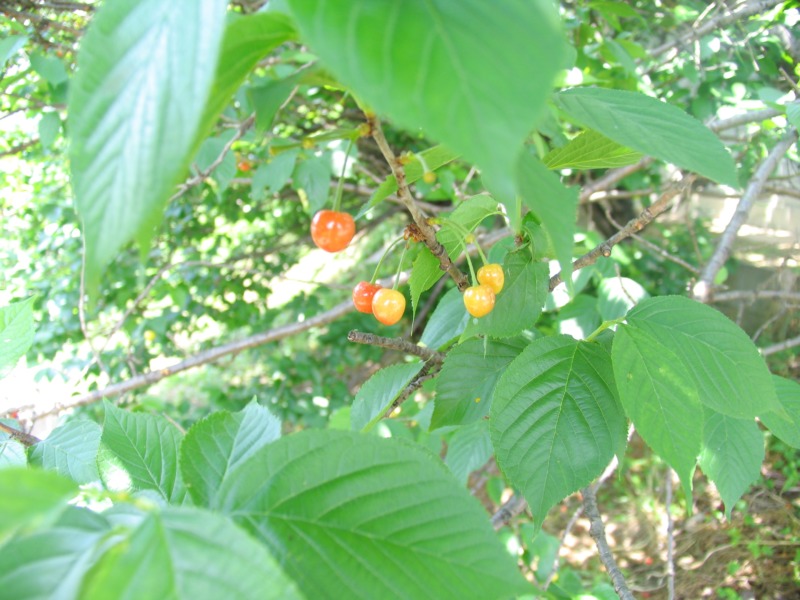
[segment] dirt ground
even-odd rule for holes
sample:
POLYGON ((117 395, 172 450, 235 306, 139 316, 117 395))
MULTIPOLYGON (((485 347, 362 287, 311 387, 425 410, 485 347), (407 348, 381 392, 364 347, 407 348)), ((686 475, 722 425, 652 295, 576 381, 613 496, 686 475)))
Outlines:
MULTIPOLYGON (((699 472, 696 478, 692 513, 687 515, 681 502, 673 503, 675 598, 689 600, 703 598, 777 600, 800 599, 800 485, 791 482, 786 490, 786 475, 770 467, 782 458, 768 456, 762 468, 762 479, 752 487, 735 508, 730 521, 724 518, 722 501, 713 486, 699 472)), ((663 502, 666 467, 645 467, 645 460, 638 466, 634 462, 620 477, 606 482, 597 495, 615 557, 637 598, 668 599, 666 515, 663 502), (635 490, 641 490, 638 498, 633 496, 635 490)), ((567 565, 584 576, 587 572, 605 577, 585 518, 580 518, 564 541, 560 554, 562 567, 567 565)), ((543 529, 560 539, 571 517, 580 504, 578 496, 569 499, 544 522, 543 529)), ((675 492, 682 498, 675 480, 675 492)))

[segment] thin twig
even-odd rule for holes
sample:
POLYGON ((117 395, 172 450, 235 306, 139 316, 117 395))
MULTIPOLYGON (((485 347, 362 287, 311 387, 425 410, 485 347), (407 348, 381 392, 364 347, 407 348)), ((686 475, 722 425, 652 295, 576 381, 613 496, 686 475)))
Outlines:
POLYGON ((397 338, 390 338, 353 330, 348 333, 347 339, 352 342, 357 343, 377 346, 417 356, 426 361, 433 361, 438 363, 442 363, 447 355, 431 349, 420 346, 408 340, 397 338))
POLYGON ((621 571, 616 563, 607 540, 603 523, 597 504, 596 494, 592 486, 588 486, 582 490, 584 511, 590 522, 590 533, 595 541, 601 559, 612 581, 615 590, 621 600, 635 600, 621 571))
MULTIPOLYGON (((614 246, 635 233, 639 232, 659 215, 666 211, 674 197, 683 192, 695 179, 696 175, 686 175, 678 183, 663 193, 651 206, 647 208, 637 217, 628 222, 622 229, 587 253, 578 258, 572 265, 572 272, 593 264, 601 257, 609 257, 614 246)), ((564 281, 560 272, 550 277, 549 290, 551 291, 564 281)))
POLYGON ((16 440, 25 446, 30 447, 40 442, 40 439, 32 435, 20 430, 18 430, 5 424, 0 421, 0 429, 8 434, 11 438, 16 440))
POLYGON ((766 347, 760 349, 760 351, 763 356, 767 356, 789 349, 800 346, 800 336, 788 339, 776 344, 766 347))
POLYGON ((784 0, 761 0, 742 4, 708 21, 704 24, 693 28, 679 38, 663 44, 649 51, 649 55, 654 58, 672 49, 685 44, 690 41, 698 39, 710 32, 715 31, 737 21, 742 20, 770 9, 782 3, 784 0))
POLYGON ((674 551, 674 525, 670 510, 672 502, 673 489, 672 476, 672 469, 668 466, 665 481, 666 492, 665 490, 665 506, 667 522, 667 568, 668 600, 674 600, 675 596, 675 582, 674 551))
POLYGON ((124 393, 151 385, 169 376, 206 364, 214 362, 228 356, 275 341, 281 340, 316 327, 328 324, 355 309, 350 299, 328 310, 304 321, 278 327, 198 353, 184 360, 167 367, 152 371, 83 395, 71 398, 64 403, 58 404, 46 412, 37 414, 37 418, 45 415, 56 414, 64 410, 93 403, 101 399, 118 396, 124 393))
POLYGON ((466 277, 451 260, 442 244, 436 238, 436 231, 428 222, 426 217, 421 211, 413 198, 408 185, 404 168, 401 162, 391 149, 386 139, 378 119, 373 115, 368 115, 367 120, 372 136, 390 167, 395 178, 397 186, 397 196, 408 211, 422 234, 423 241, 440 262, 441 269, 447 272, 454 281, 459 289, 463 291, 470 285, 466 277))
POLYGON ((383 417, 388 418, 393 412, 427 381, 436 377, 441 367, 440 363, 431 361, 426 364, 415 378, 410 382, 393 402, 383 417))
POLYGON ((772 299, 783 300, 789 302, 800 302, 800 292, 785 291, 779 290, 732 290, 734 291, 721 292, 714 295, 714 302, 731 302, 739 301, 754 302, 760 299, 772 299))
POLYGON ((693 288, 693 296, 698 300, 706 303, 711 300, 713 293, 712 285, 717 274, 731 254, 733 243, 736 238, 738 231, 745 221, 753 204, 761 192, 768 178, 785 154, 797 139, 797 130, 790 128, 784 138, 776 144, 762 164, 758 168, 749 183, 734 213, 721 237, 711 258, 701 272, 701 276, 693 288))
POLYGON ((543 589, 546 590, 555 578, 557 573, 560 562, 560 550, 565 544, 567 538, 583 513, 583 504, 580 504, 574 512, 563 532, 559 544, 559 551, 557 551, 550 571, 543 585, 543 589))
POLYGON ((520 514, 526 509, 527 503, 522 494, 518 493, 514 493, 491 517, 491 523, 496 531, 500 529, 515 517, 520 514))

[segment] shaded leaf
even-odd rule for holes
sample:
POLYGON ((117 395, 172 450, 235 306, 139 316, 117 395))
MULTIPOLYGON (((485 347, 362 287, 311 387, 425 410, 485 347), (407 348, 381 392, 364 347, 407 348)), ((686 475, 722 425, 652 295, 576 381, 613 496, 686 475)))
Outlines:
POLYGON ((409 279, 409 285, 413 314, 416 313, 417 304, 422 293, 429 289, 445 274, 440 268, 441 264, 438 260, 427 247, 423 247, 413 263, 412 272, 409 279))
POLYGON ((772 375, 772 379, 779 403, 785 412, 788 418, 769 411, 758 415, 760 420, 769 428, 772 433, 792 447, 800 449, 800 384, 795 381, 776 375, 772 375))
POLYGON ((55 473, 38 469, 17 467, 0 468, 0 544, 10 532, 42 521, 55 512, 61 511, 66 505, 66 501, 77 493, 78 488, 75 483, 55 473))
POLYGON ((329 155, 307 157, 298 164, 294 172, 293 187, 298 190, 303 190, 308 198, 310 214, 313 214, 324 207, 328 200, 330 193, 331 163, 329 155))
POLYGON ((497 211, 497 202, 492 197, 485 195, 478 195, 461 202, 442 224, 441 228, 436 235, 437 239, 446 249, 450 258, 454 260, 460 255, 464 248, 464 230, 470 232, 474 229, 485 219, 497 211))
POLYGON ((515 560, 504 551, 489 524, 484 509, 455 480, 436 456, 412 444, 350 432, 305 430, 282 439, 263 449, 236 470, 220 489, 220 507, 267 546, 308 598, 383 598, 485 600, 510 597, 532 590, 517 571, 515 560))
POLYGON ((52 526, 13 538, 0 553, 0 587, 3 597, 19 600, 71 600, 80 598, 79 591, 83 577, 94 562, 96 546, 108 535, 110 527, 105 517, 86 509, 69 506, 52 526))
POLYGON ((770 373, 763 358, 747 334, 720 312, 708 306, 681 296, 663 296, 644 300, 629 312, 627 319, 629 324, 650 334, 671 350, 680 360, 684 370, 684 380, 689 375, 702 403, 716 411, 737 418, 751 418, 772 410, 780 410, 770 373))
POLYGON ((633 423, 637 431, 650 447, 674 469, 682 481, 687 497, 691 497, 692 479, 703 436, 703 410, 698 397, 698 391, 686 374, 681 362, 673 351, 647 332, 628 326, 619 326, 614 337, 612 352, 615 377, 621 400, 627 415, 633 423))
POLYGON ((753 419, 737 419, 717 413, 706 408, 704 422, 703 442, 699 460, 700 467, 717 488, 724 503, 726 516, 730 519, 733 507, 749 486, 759 478, 761 465, 764 459, 764 436, 753 419))
POLYGON ((587 485, 604 470, 615 454, 621 454, 625 447, 627 423, 617 397, 610 355, 598 344, 577 341, 565 335, 534 340, 507 368, 497 385, 490 418, 491 435, 499 466, 514 485, 522 490, 538 527, 550 508, 571 493, 587 485))
POLYGON ((129 475, 133 488, 138 490, 149 489, 155 490, 168 502, 179 504, 183 501, 186 491, 178 469, 178 454, 182 435, 175 426, 162 417, 149 414, 129 412, 119 409, 109 402, 104 401, 105 416, 101 441, 119 460, 119 464, 129 475))
POLYGON ((102 431, 100 426, 96 422, 85 420, 71 420, 56 428, 48 437, 31 448, 29 454, 30 464, 47 469, 54 470, 80 484, 90 483, 99 479, 99 474, 96 460, 102 431))
POLYGON ((520 337, 506 340, 468 340, 449 351, 436 382, 435 408, 431 421, 431 430, 448 425, 467 425, 489 414, 496 384, 505 369, 520 353, 528 342, 520 337))
POLYGON ((0 377, 5 376, 16 364, 20 357, 24 355, 33 343, 34 333, 33 306, 34 297, 22 301, 16 302, 0 308, 0 377))
POLYGON ((565 46, 553 4, 545 0, 508 0, 501 10, 479 0, 467 0, 454 4, 446 0, 390 0, 378 3, 362 0, 342 4, 313 0, 292 0, 288 1, 303 38, 342 82, 378 112, 387 114, 397 123, 412 130, 421 127, 431 136, 485 169, 497 172, 510 171, 524 141, 542 113, 556 74, 565 66, 565 46))
POLYGON ((453 288, 442 297, 430 317, 421 336, 420 343, 432 349, 438 349, 459 336, 463 331, 469 319, 469 315, 464 308, 462 293, 457 288, 453 288))
POLYGON ((70 136, 69 155, 76 206, 82 222, 85 242, 85 278, 90 295, 96 291, 102 269, 127 242, 136 239, 143 248, 149 243, 154 227, 161 219, 163 208, 174 187, 185 173, 196 144, 204 103, 210 93, 224 26, 227 3, 222 0, 211 0, 207 2, 145 0, 135 3, 118 0, 108 0, 97 12, 81 41, 77 72, 70 84, 69 113, 70 136))
POLYGON ((80 596, 81 600, 110 600, 134 598, 166 598, 178 600, 195 600, 205 598, 221 598, 241 600, 302 598, 265 548, 223 516, 194 508, 168 508, 160 513, 151 512, 130 532, 125 540, 109 549, 100 559, 87 578, 80 596))
POLYGON ((592 169, 621 167, 634 163, 641 159, 642 154, 625 147, 592 130, 587 130, 580 134, 566 145, 551 151, 542 159, 544 165, 550 169, 592 169))
POLYGON ((519 160, 517 173, 519 193, 524 204, 538 216, 550 240, 550 244, 560 265, 568 290, 572 285, 572 255, 578 199, 578 190, 574 187, 566 188, 557 176, 546 168, 542 163, 527 153, 523 153, 519 160))
POLYGON ((484 420, 479 420, 460 428, 449 440, 445 464, 449 467, 453 474, 462 484, 466 484, 470 473, 487 463, 493 452, 488 427, 488 423, 484 420))
POLYGON ((236 414, 223 411, 213 413, 197 423, 187 432, 180 449, 180 467, 184 482, 193 499, 198 505, 211 506, 216 491, 231 471, 246 460, 262 447, 278 439, 281 432, 281 422, 264 407, 252 402, 236 414))
POLYGON ((361 387, 354 398, 351 410, 351 426, 353 430, 369 431, 375 424, 389 409, 392 403, 411 380, 417 375, 425 364, 421 362, 415 362, 388 366, 378 371, 369 378, 361 387))
POLYGON ((622 145, 705 176, 717 182, 738 187, 736 168, 732 158, 719 138, 699 121, 678 108, 637 92, 599 88, 573 88, 555 94, 555 103, 578 123, 599 132, 622 145))

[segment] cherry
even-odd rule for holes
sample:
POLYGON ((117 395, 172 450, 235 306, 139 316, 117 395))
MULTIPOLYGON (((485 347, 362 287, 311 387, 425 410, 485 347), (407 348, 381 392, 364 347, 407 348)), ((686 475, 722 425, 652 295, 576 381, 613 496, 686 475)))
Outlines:
POLYGON ((372 284, 366 281, 361 281, 354 287, 352 294, 353 303, 356 309, 362 313, 373 313, 372 303, 375 295, 382 287, 376 284, 372 284))
POLYGON ((330 210, 320 210, 314 216, 311 223, 311 237, 317 247, 328 252, 334 253, 345 249, 352 239, 355 233, 355 224, 351 214, 330 210))
POLYGON ((463 298, 466 309, 472 316, 480 318, 490 313, 494 307, 495 301, 495 294, 492 288, 487 285, 481 284, 481 285, 469 287, 463 294, 463 298))
POLYGON ((495 294, 499 294, 502 290, 504 285, 504 273, 501 265, 495 263, 482 266, 477 272, 477 279, 480 284, 488 286, 493 290, 495 294))
POLYGON ((375 293, 372 302, 372 311, 377 320, 386 325, 393 325, 401 319, 405 310, 406 302, 404 295, 400 292, 394 289, 382 288, 375 293))
POLYGON ((243 172, 247 172, 251 171, 252 167, 252 162, 246 160, 242 160, 238 162, 237 167, 239 171, 243 172))

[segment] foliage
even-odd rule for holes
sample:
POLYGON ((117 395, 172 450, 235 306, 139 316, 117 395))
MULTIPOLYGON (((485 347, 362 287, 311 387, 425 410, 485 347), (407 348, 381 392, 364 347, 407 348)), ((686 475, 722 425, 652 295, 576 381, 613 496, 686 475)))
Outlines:
MULTIPOLYGON (((739 23, 753 57, 743 57, 729 35, 711 31, 697 42, 704 70, 681 51, 663 64, 659 47, 700 17, 706 3, 687 1, 664 9, 646 3, 503 1, 502 9, 478 0, 358 0, 344 4, 289 0, 251 11, 251 3, 107 1, 41 17, 62 27, 45 43, 40 20, 3 17, 4 111, 37 116, 38 143, 22 148, 26 121, 11 133, 0 183, 11 192, 2 206, 12 235, 1 243, 7 292, 0 299, 0 371, 9 370, 23 355, 90 388, 159 371, 156 359, 220 349, 219 338, 255 340, 245 357, 189 382, 193 389, 173 403, 164 387, 122 409, 107 401, 60 425, 46 439, 22 448, 16 419, 0 428, 0 588, 13 597, 310 597, 497 598, 538 594, 568 598, 583 592, 577 575, 542 591, 558 546, 539 530, 550 508, 598 479, 614 457, 624 458, 630 426, 679 477, 690 507, 697 465, 719 490, 728 516, 758 475, 765 455, 761 425, 793 447, 800 432, 797 382, 773 374, 748 333, 716 309, 683 296, 687 273, 671 276, 637 249, 583 230, 580 216, 603 169, 638 165, 618 188, 671 193, 670 173, 691 172, 708 186, 743 187, 778 137, 790 134, 797 105, 775 65, 798 77, 797 58, 777 44, 768 26, 798 22, 787 2, 739 23), (378 276, 408 274, 412 343, 366 316, 336 307, 357 281, 370 279, 375 254, 396 242, 405 226, 405 249, 377 262, 378 276), (527 503, 533 516, 518 552, 508 553, 463 481, 491 459, 527 503), (502 265, 506 283, 491 314, 469 319, 459 291, 442 278, 451 261, 473 269, 469 246, 500 233, 486 260, 502 265), (320 258, 306 235, 313 214, 329 205, 356 215, 358 235, 345 252, 320 258), (754 107, 776 109, 744 142, 727 145, 702 121, 754 107), (345 345, 346 332, 357 327, 396 337, 382 344, 416 355, 413 360, 385 365, 375 347, 345 345), (273 347, 258 342, 261 332, 279 331, 339 310, 327 326, 273 347), (517 567, 534 557, 540 562, 527 581, 517 567), (313 279, 312 288, 287 290, 292 279, 313 279), (409 210, 415 222, 397 214, 395 202, 409 210)), ((713 254, 709 241, 697 247, 701 265, 713 254)))

